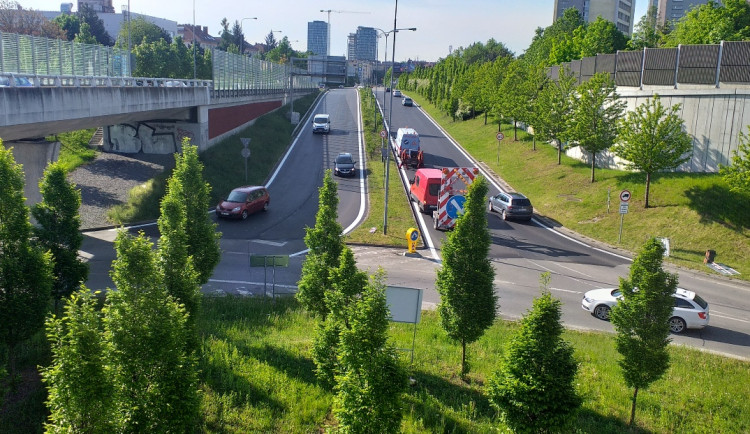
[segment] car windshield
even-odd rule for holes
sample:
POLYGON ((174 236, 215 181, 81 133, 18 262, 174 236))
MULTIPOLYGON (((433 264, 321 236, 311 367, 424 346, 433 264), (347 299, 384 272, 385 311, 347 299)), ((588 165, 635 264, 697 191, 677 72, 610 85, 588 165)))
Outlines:
POLYGON ((440 184, 434 183, 433 184, 429 184, 428 188, 430 196, 437 196, 439 193, 440 188, 440 184))
POLYGON ((315 117, 314 122, 317 123, 326 123, 328 118, 320 116, 319 117, 315 117))
POLYGON ((239 191, 232 191, 226 200, 228 202, 245 202, 247 198, 247 193, 239 191))
POLYGON ((353 162, 352 157, 349 155, 338 155, 336 159, 336 163, 341 164, 352 164, 353 162))
POLYGON ((693 300, 694 301, 703 309, 705 310, 708 306, 708 303, 698 295, 696 294, 693 300))

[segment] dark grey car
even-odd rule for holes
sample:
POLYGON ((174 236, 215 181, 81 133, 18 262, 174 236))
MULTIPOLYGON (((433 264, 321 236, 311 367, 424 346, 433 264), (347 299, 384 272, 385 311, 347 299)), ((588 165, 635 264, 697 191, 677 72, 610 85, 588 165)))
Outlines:
POLYGON ((340 176, 354 176, 356 172, 355 166, 356 162, 353 159, 351 153, 339 153, 334 162, 334 174, 340 176))
POLYGON ((517 219, 530 220, 533 215, 533 207, 529 199, 521 193, 513 192, 502 192, 494 196, 491 196, 488 203, 488 211, 491 212, 495 211, 501 213, 503 220, 512 219, 517 219))

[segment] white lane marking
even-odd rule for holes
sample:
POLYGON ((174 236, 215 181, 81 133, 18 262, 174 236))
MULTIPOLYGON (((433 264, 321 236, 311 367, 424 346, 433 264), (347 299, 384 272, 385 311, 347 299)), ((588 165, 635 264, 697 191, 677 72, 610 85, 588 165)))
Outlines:
POLYGON ((364 144, 364 133, 362 125, 362 120, 360 100, 359 92, 357 90, 357 114, 358 136, 358 154, 361 167, 358 173, 359 177, 360 197, 360 208, 356 218, 343 232, 344 235, 348 234, 360 224, 364 218, 366 206, 365 205, 367 199, 366 194, 366 188, 365 179, 363 175, 365 167, 365 160, 363 156, 364 144))
POLYGON ((551 287, 548 289, 556 291, 569 293, 576 294, 582 294, 582 292, 573 290, 569 290, 560 288, 557 288, 551 287))
MULTIPOLYGON (((234 284, 251 285, 257 285, 261 286, 265 285, 269 286, 268 283, 260 282, 240 281, 232 280, 210 279, 209 278, 209 282, 222 283, 234 284)), ((297 288, 297 285, 292 285, 282 284, 276 283, 275 285, 276 287, 291 288, 297 288)))
POLYGON ((741 319, 724 314, 718 313, 718 315, 716 311, 710 311, 710 316, 713 317, 717 317, 732 320, 741 322, 746 323, 750 323, 750 321, 741 319))
POLYGON ((559 263, 555 263, 555 265, 562 268, 582 275, 588 278, 594 279, 593 278, 593 276, 589 275, 578 270, 576 270, 570 267, 565 266, 559 263))
MULTIPOLYGON (((423 237, 424 241, 432 256, 438 263, 442 263, 442 260, 435 247, 428 230, 427 231, 428 226, 425 221, 424 216, 419 210, 416 204, 409 199, 409 202, 412 208, 414 216, 416 214, 421 230, 421 236, 423 237)), ((399 175, 404 186, 408 182, 408 176, 403 165, 399 164, 399 175)), ((389 137, 388 142, 390 147, 388 155, 392 154, 391 150, 395 149, 395 141, 389 137)), ((383 108, 381 106, 381 111, 387 131, 390 131, 390 126, 385 119, 383 108)), ((399 162, 398 157, 395 157, 395 161, 399 162)), ((380 107, 380 105, 376 97, 376 101, 380 107)), ((428 115, 428 119, 432 119, 428 115)))
POLYGON ((277 242, 265 240, 255 239, 253 239, 248 241, 261 244, 269 245, 277 247, 282 247, 288 243, 286 242, 277 242))

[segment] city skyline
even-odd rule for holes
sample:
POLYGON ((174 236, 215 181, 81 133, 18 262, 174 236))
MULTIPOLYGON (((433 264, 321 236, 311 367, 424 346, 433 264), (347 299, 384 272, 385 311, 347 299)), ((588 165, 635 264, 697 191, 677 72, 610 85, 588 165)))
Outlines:
MULTIPOLYGON (((417 27, 417 32, 400 33, 396 38, 396 61, 413 60, 435 61, 445 57, 453 50, 479 42, 485 43, 491 38, 504 44, 518 56, 529 46, 537 28, 552 25, 554 2, 549 0, 530 0, 523 2, 488 0, 466 0, 459 2, 444 0, 401 0, 398 5, 397 27, 417 27)), ((257 17, 257 20, 245 20, 242 28, 249 43, 261 42, 271 30, 282 30, 275 35, 279 40, 286 36, 295 50, 306 51, 308 23, 317 20, 329 22, 327 10, 333 10, 330 14, 331 55, 347 55, 347 36, 361 26, 388 31, 393 28, 395 0, 370 0, 353 3, 341 0, 329 0, 316 4, 300 0, 279 0, 270 4, 249 5, 244 8, 236 8, 237 4, 229 0, 195 0, 195 25, 208 26, 209 34, 216 36, 220 35, 220 21, 225 17, 231 24, 244 18, 257 17)), ((131 12, 172 20, 180 24, 193 24, 193 3, 184 2, 181 9, 176 9, 173 2, 150 2, 130 0, 131 12)), ((19 4, 24 8, 48 11, 60 11, 61 0, 20 0, 19 4)), ((648 0, 637 0, 633 20, 637 24, 648 6, 648 0)), ((115 0, 113 4, 117 13, 127 6, 128 0, 115 0)), ((383 59, 385 39, 381 36, 378 42, 378 59, 383 59)), ((388 40, 388 60, 392 55, 393 35, 388 40)))

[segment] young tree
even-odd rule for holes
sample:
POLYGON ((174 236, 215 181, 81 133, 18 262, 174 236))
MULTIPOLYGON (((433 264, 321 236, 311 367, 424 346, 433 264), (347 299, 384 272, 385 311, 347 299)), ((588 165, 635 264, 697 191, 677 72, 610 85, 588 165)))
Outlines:
POLYGON ((595 182, 596 155, 612 147, 616 138, 618 122, 625 108, 625 103, 619 99, 614 82, 607 73, 597 73, 587 81, 578 86, 570 124, 569 137, 585 151, 591 155, 591 182, 595 182))
POLYGON ((576 78, 564 68, 560 67, 558 81, 550 80, 546 81, 537 99, 538 110, 536 118, 535 132, 542 140, 554 142, 557 148, 558 164, 561 164, 563 141, 567 140, 569 119, 573 110, 573 96, 576 86, 576 78))
POLYGON ((188 346, 191 351, 198 351, 198 338, 195 323, 200 309, 201 295, 197 272, 195 270, 192 257, 188 253, 186 222, 186 212, 182 205, 182 199, 169 191, 161 201, 161 214, 158 220, 160 236, 158 244, 158 258, 160 271, 164 277, 166 291, 174 300, 183 305, 188 314, 186 326, 188 333, 188 346))
POLYGON ((620 279, 620 289, 624 298, 611 310, 610 319, 617 332, 615 339, 616 347, 622 358, 619 362, 627 386, 634 388, 631 411, 630 426, 634 422, 637 396, 640 389, 646 389, 649 385, 663 376, 669 366, 669 355, 667 348, 669 341, 669 319, 672 314, 674 302, 672 295, 677 287, 678 276, 662 270, 664 247, 656 238, 652 238, 644 244, 632 263, 628 279, 620 279))
POLYGON ((52 364, 42 371, 43 382, 47 384, 48 393, 47 406, 50 411, 50 422, 46 426, 47 432, 61 433, 66 432, 109 433, 114 431, 112 402, 113 385, 105 364, 102 318, 97 308, 97 300, 87 288, 83 287, 80 291, 73 293, 65 308, 65 315, 61 318, 51 317, 46 320, 47 336, 51 346, 52 356, 52 364))
POLYGON ((210 185, 203 180, 203 165, 199 159, 197 147, 190 144, 189 139, 185 138, 182 143, 182 155, 175 153, 175 167, 168 182, 167 193, 179 199, 184 206, 186 219, 185 228, 187 236, 188 255, 193 257, 193 264, 198 274, 198 284, 205 284, 212 274, 221 257, 219 241, 222 233, 216 231, 217 225, 211 221, 207 212, 209 208, 210 185))
POLYGON ((81 283, 87 279, 88 273, 88 264, 81 261, 78 255, 83 239, 80 229, 80 220, 79 209, 81 202, 81 194, 74 184, 68 181, 63 167, 56 163, 48 166, 39 184, 42 201, 34 206, 31 211, 38 224, 32 229, 40 246, 51 253, 54 261, 53 274, 54 278, 53 295, 56 304, 59 299, 66 298, 80 287, 81 283))
POLYGON ((164 40, 168 45, 173 41, 169 33, 160 27, 150 22, 139 16, 131 19, 130 24, 121 26, 120 30, 118 34, 116 43, 118 47, 127 49, 128 45, 128 32, 130 37, 131 45, 136 46, 143 44, 152 44, 164 40))
POLYGON ((87 23, 93 36, 99 44, 107 46, 113 46, 113 40, 106 30, 103 22, 93 8, 84 3, 82 3, 79 7, 77 14, 82 25, 83 23, 87 23))
POLYGON ((2 316, 0 323, 0 338, 7 348, 9 373, 13 378, 16 374, 15 355, 16 346, 27 339, 43 327, 53 281, 51 256, 30 243, 31 227, 29 220, 29 211, 24 202, 24 177, 21 165, 16 164, 11 150, 5 148, 0 139, 0 211, 0 312, 2 316))
POLYGON ((658 23, 658 10, 655 5, 649 7, 646 14, 642 17, 636 25, 630 40, 627 43, 629 50, 639 51, 645 48, 654 48, 658 47, 661 39, 668 30, 667 25, 662 25, 658 23))
POLYGON ((319 190, 319 207, 316 217, 316 225, 312 228, 306 227, 305 243, 309 250, 304 262, 296 296, 299 301, 307 310, 323 319, 327 316, 329 310, 326 306, 325 295, 331 288, 331 283, 329 277, 331 270, 339 266, 340 256, 344 248, 341 224, 337 222, 338 212, 338 198, 337 185, 332 176, 329 168, 325 173, 322 186, 319 190))
POLYGON ((574 384, 578 366, 573 355, 573 348, 562 339, 563 327, 561 321, 561 301, 552 297, 549 291, 549 273, 543 273, 541 279, 543 294, 534 300, 532 308, 521 321, 521 325, 508 344, 500 368, 489 381, 488 392, 491 402, 502 414, 503 419, 514 432, 563 432, 569 429, 582 400, 576 393, 574 384))
POLYGON ((739 138, 739 147, 734 151, 732 159, 732 164, 728 166, 722 166, 719 171, 732 191, 739 192, 750 192, 750 126, 748 126, 748 135, 740 131, 739 138))
POLYGON ((503 81, 499 89, 500 98, 505 108, 505 114, 513 119, 514 135, 514 141, 518 141, 517 132, 517 124, 519 120, 527 119, 526 115, 529 107, 530 92, 533 90, 525 86, 528 82, 526 78, 527 69, 521 60, 514 60, 509 66, 503 81))
POLYGON ((384 433, 399 433, 402 417, 401 396, 406 386, 406 374, 398 359, 394 346, 388 342, 389 312, 386 300, 384 278, 383 273, 377 273, 372 279, 362 294, 360 299, 353 302, 350 307, 350 327, 341 330, 340 357, 340 372, 336 377, 336 394, 333 412, 337 419, 342 432, 361 433, 373 432, 384 433))
POLYGON ((360 296, 368 282, 367 274, 357 269, 353 253, 350 248, 345 246, 341 254, 339 266, 330 271, 331 290, 325 294, 325 301, 328 312, 327 316, 318 326, 313 348, 313 359, 316 364, 316 375, 326 388, 332 389, 335 384, 335 375, 338 368, 340 335, 343 330, 351 329, 350 308, 360 296))
POLYGON ((80 26, 80 29, 77 35, 74 37, 73 42, 83 44, 89 44, 93 45, 98 43, 94 35, 92 34, 90 25, 84 21, 80 26))
POLYGON ((442 247, 443 265, 437 272, 436 286, 441 298, 438 308, 443 328, 451 339, 460 342, 462 349, 461 373, 465 375, 468 371, 466 360, 466 345, 475 341, 492 325, 496 317, 497 301, 493 286, 494 272, 488 257, 491 242, 488 229, 484 203, 488 190, 487 181, 479 175, 474 182, 469 186, 464 215, 459 218, 453 231, 449 233, 442 247))
POLYGON ((142 233, 136 238, 121 230, 115 242, 117 257, 113 264, 112 278, 117 290, 108 292, 108 302, 103 311, 107 347, 105 355, 114 385, 113 398, 116 424, 119 432, 188 432, 193 429, 199 410, 196 362, 195 356, 187 350, 187 312, 166 291, 164 278, 160 271, 156 252, 152 251, 152 244, 142 233))
POLYGON ((618 138, 620 143, 613 146, 614 153, 621 158, 627 160, 626 167, 646 173, 645 208, 649 208, 649 199, 651 175, 660 171, 673 169, 691 158, 692 140, 684 130, 684 122, 678 115, 681 105, 677 103, 670 108, 664 107, 661 103, 659 95, 655 93, 654 97, 637 107, 635 111, 629 112, 625 118, 620 120, 618 138))

